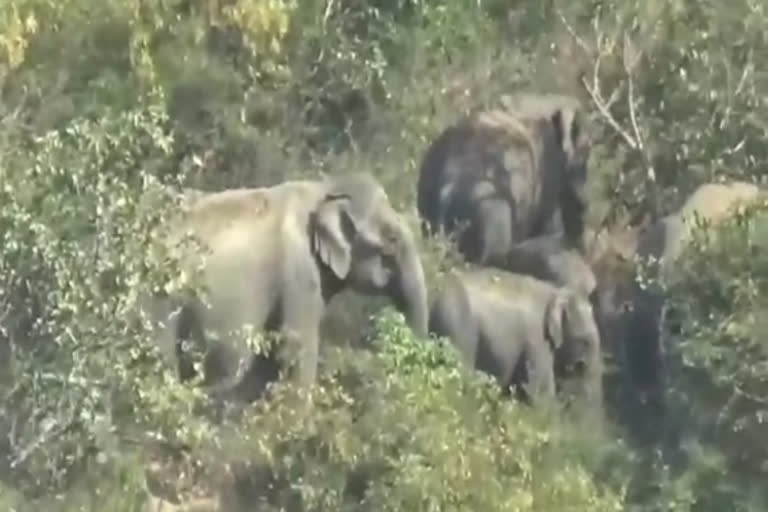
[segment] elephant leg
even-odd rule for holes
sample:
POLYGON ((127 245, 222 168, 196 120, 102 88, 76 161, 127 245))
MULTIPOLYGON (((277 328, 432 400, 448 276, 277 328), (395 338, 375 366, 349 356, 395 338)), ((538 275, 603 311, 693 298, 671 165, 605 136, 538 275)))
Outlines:
POLYGON ((463 364, 470 368, 475 368, 477 363, 478 339, 479 334, 471 315, 466 297, 462 295, 451 295, 449 296, 441 296, 431 310, 429 322, 429 331, 437 336, 449 338, 458 351, 463 364))
POLYGON ((496 197, 483 200, 479 205, 474 221, 478 235, 478 243, 476 248, 477 262, 484 264, 493 259, 503 259, 511 247, 512 241, 512 230, 513 220, 510 205, 506 199, 496 197))
POLYGON ((512 210, 508 201, 503 198, 490 195, 477 199, 471 207, 471 214, 469 224, 462 234, 459 245, 459 250, 468 261, 483 265, 493 261, 503 261, 512 244, 512 229, 513 223, 512 210))
POLYGON ((164 358, 176 368, 178 377, 182 382, 192 379, 196 374, 193 364, 184 349, 184 345, 200 334, 196 326, 189 304, 182 304, 178 309, 174 308, 174 301, 168 297, 148 296, 140 297, 139 304, 141 311, 148 315, 153 338, 158 345, 164 358))
POLYGON ((198 320, 198 316, 191 305, 184 305, 179 313, 176 332, 176 354, 178 371, 181 382, 185 382, 194 378, 197 374, 190 356, 188 350, 193 345, 200 347, 205 347, 205 341, 202 327, 198 320))
POLYGON ((639 390, 642 400, 655 407, 661 407, 662 382, 664 370, 663 363, 661 322, 663 314, 661 299, 648 292, 641 292, 634 302, 634 310, 630 316, 627 337, 626 356, 634 386, 639 390))
POLYGON ((241 394, 238 387, 245 373, 252 366, 252 355, 248 353, 243 354, 232 348, 241 343, 240 333, 226 333, 223 338, 219 335, 214 339, 209 338, 207 350, 203 365, 204 369, 204 385, 211 396, 218 400, 226 401, 239 399, 241 394))
POLYGON ((259 282, 260 290, 250 288, 256 284, 246 283, 242 286, 232 282, 220 283, 211 282, 207 304, 198 306, 199 316, 205 328, 204 332, 207 348, 203 364, 204 372, 204 385, 212 398, 225 402, 249 402, 261 396, 265 386, 258 386, 254 377, 262 378, 263 366, 262 361, 271 357, 269 353, 257 354, 251 343, 261 340, 254 340, 251 336, 260 336, 273 330, 273 319, 280 317, 279 302, 274 291, 276 278, 259 282))
POLYGON ((295 374, 296 381, 301 388, 308 388, 315 384, 319 357, 319 325, 324 308, 319 279, 313 266, 302 265, 303 260, 291 266, 293 271, 284 277, 282 303, 282 322, 281 331, 283 336, 278 353, 278 361, 282 368, 293 368, 292 361, 296 362, 295 370, 290 371, 295 374))

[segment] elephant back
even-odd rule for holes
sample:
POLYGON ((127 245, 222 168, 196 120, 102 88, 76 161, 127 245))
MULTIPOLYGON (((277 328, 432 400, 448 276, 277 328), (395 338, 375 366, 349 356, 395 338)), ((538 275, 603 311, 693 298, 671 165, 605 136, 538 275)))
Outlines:
POLYGON ((510 147, 526 153, 530 161, 529 166, 533 169, 537 169, 540 146, 540 142, 535 131, 536 121, 522 119, 516 116, 512 112, 501 109, 491 109, 474 113, 467 121, 472 126, 473 136, 470 140, 472 144, 465 150, 476 152, 492 152, 503 155, 510 147))
POLYGON ((586 296, 590 296, 598 284, 594 273, 589 263, 579 250, 569 245, 562 235, 543 235, 534 238, 530 238, 512 247, 501 264, 492 261, 496 266, 512 272, 526 274, 536 278, 548 281, 559 286, 566 286, 586 296))
POLYGON ((745 182, 732 182, 727 184, 717 183, 707 183, 699 186, 687 199, 678 211, 663 218, 642 231, 638 244, 638 255, 644 259, 650 256, 663 259, 663 266, 666 267, 677 259, 690 241, 697 218, 711 224, 716 224, 731 215, 738 205, 750 202, 758 198, 761 190, 756 185, 745 182))
POLYGON ((486 180, 499 186, 510 187, 500 176, 508 177, 510 168, 519 173, 530 175, 537 169, 540 150, 538 139, 529 124, 524 123, 506 111, 497 109, 474 112, 444 130, 429 148, 423 160, 419 188, 423 196, 436 185, 436 177, 442 174, 443 179, 453 180, 464 185, 486 180))
POLYGON ((757 185, 741 181, 736 181, 728 183, 706 183, 698 187, 687 199, 680 209, 680 215, 687 220, 697 216, 710 222, 716 222, 726 217, 739 204, 753 201, 758 198, 761 191, 757 185))
POLYGON ((558 286, 553 283, 526 274, 487 267, 480 267, 463 273, 461 279, 465 286, 472 291, 469 295, 483 295, 487 297, 496 297, 505 300, 515 297, 520 297, 529 295, 543 297, 557 292, 558 286))

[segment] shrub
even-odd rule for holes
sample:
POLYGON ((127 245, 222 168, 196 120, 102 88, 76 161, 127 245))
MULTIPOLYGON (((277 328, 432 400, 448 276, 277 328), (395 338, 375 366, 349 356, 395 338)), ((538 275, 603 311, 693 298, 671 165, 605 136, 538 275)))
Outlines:
POLYGON ((165 193, 149 173, 165 164, 172 140, 164 112, 151 105, 136 110, 108 115, 96 121, 78 118, 59 131, 50 131, 4 161, 0 199, 0 303, 2 311, 2 335, 9 348, 0 409, 0 426, 8 444, 2 447, 4 474, 31 495, 67 488, 94 458, 103 462, 120 456, 120 438, 154 418, 154 424, 162 425, 158 418, 172 406, 171 376, 144 335, 135 310, 137 298, 156 286, 173 285, 162 272, 165 261, 154 267, 145 256, 152 227, 173 204, 173 196, 164 196, 151 209, 141 208, 149 191, 165 193))
POLYGON ((578 436, 571 432, 572 425, 554 424, 551 416, 500 397, 498 387, 490 379, 459 366, 454 350, 437 341, 415 339, 400 314, 388 309, 376 318, 372 335, 373 350, 328 349, 328 363, 316 388, 311 392, 312 409, 296 408, 303 398, 288 384, 281 384, 273 399, 260 405, 240 423, 227 425, 199 449, 212 475, 224 473, 226 467, 238 468, 236 478, 249 484, 241 499, 260 510, 399 510, 408 509, 447 510, 523 510, 558 509, 621 510, 621 494, 594 481, 589 468, 603 462, 599 456, 576 450, 578 436))
POLYGON ((677 414, 675 424, 691 475, 699 492, 694 501, 697 510, 718 510, 725 506, 737 510, 762 510, 768 501, 764 486, 768 455, 758 440, 766 436, 765 419, 768 411, 764 397, 768 388, 768 349, 763 336, 768 280, 768 268, 765 264, 767 251, 768 204, 760 204, 746 208, 722 224, 709 229, 697 229, 694 241, 673 276, 664 284, 668 286, 675 317, 680 319, 680 330, 670 340, 672 362, 671 399, 677 414))

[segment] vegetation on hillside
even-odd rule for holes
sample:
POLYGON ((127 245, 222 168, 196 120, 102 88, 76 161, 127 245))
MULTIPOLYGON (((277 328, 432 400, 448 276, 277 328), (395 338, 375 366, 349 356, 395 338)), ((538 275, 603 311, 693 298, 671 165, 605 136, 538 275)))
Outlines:
MULTIPOLYGON (((500 397, 489 380, 460 368, 448 347, 414 337, 398 317, 371 302, 339 297, 329 313, 322 371, 310 415, 297 408, 296 391, 284 384, 269 403, 254 405, 237 421, 214 425, 200 412, 201 393, 179 383, 139 324, 135 311, 139 296, 155 287, 176 288, 173 256, 146 258, 150 232, 175 202, 164 191, 181 185, 213 190, 231 186, 272 184, 293 177, 368 170, 380 179, 397 207, 416 224, 414 203, 417 165, 430 139, 460 114, 517 88, 578 94, 592 113, 591 224, 625 224, 672 211, 698 183, 726 178, 763 180, 768 146, 766 84, 768 3, 764 0, 703 1, 665 0, 602 1, 294 0, 8 0, 0 4, 0 509, 141 511, 147 499, 146 485, 174 484, 154 494, 187 498, 219 492, 256 510, 492 510, 759 511, 768 507, 766 434, 768 350, 762 336, 768 293, 766 206, 753 207, 697 238, 666 287, 681 324, 671 335, 669 392, 675 414, 662 443, 647 445, 632 438, 610 408, 605 420, 525 407, 500 397)), ((430 284, 456 259, 444 247, 422 244, 430 284)))

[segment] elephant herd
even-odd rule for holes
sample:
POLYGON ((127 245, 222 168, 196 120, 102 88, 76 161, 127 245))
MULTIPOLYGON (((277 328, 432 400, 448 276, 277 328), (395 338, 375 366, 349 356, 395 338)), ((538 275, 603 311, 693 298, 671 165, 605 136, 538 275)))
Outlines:
POLYGON ((388 297, 421 339, 430 333, 450 339, 466 365, 494 376, 505 391, 515 389, 523 398, 557 394, 562 383, 573 378, 587 397, 601 399, 604 346, 622 347, 623 368, 639 392, 657 396, 663 379, 661 324, 664 298, 637 285, 632 271, 621 273, 613 262, 652 255, 671 265, 687 239, 692 212, 714 221, 725 215, 737 201, 755 199, 760 190, 749 183, 703 184, 678 211, 650 226, 597 235, 586 227, 588 164, 591 142, 583 108, 574 97, 550 94, 519 93, 502 96, 496 105, 469 113, 438 135, 423 155, 417 186, 417 208, 422 221, 422 236, 451 235, 469 266, 451 273, 428 300, 428 287, 415 235, 393 207, 379 181, 365 173, 338 175, 319 180, 287 181, 271 187, 234 189, 217 192, 185 191, 188 208, 167 223, 170 229, 157 242, 173 245, 189 233, 206 249, 203 260, 192 250, 183 264, 201 264, 206 301, 195 295, 149 297, 141 308, 150 315, 155 337, 183 381, 197 374, 184 348, 186 341, 202 342, 206 347, 202 368, 202 383, 214 396, 248 402, 260 397, 284 369, 303 387, 314 383, 320 355, 319 326, 328 302, 344 289, 388 297), (283 335, 275 351, 254 352, 240 328, 246 326, 283 335), (588 250, 585 240, 597 240, 588 250))

